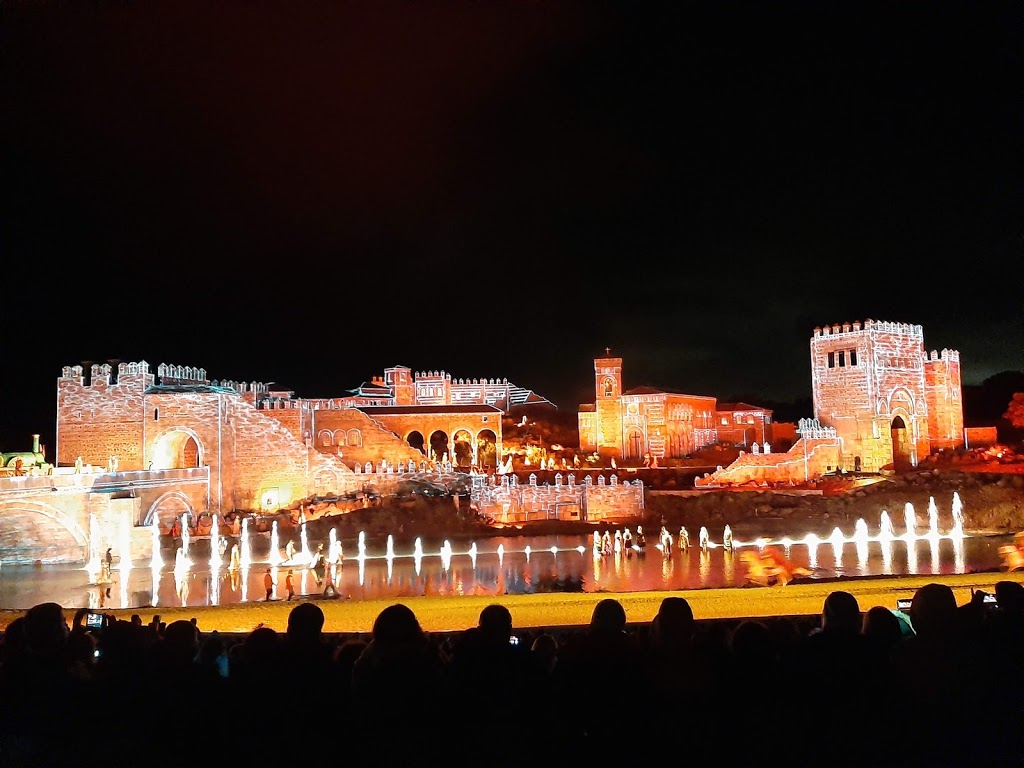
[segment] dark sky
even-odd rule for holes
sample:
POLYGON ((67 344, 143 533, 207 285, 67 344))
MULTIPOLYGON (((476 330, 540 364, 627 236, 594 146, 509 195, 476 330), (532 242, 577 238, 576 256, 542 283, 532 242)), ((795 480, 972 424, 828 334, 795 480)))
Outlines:
POLYGON ((57 378, 63 365, 111 359, 202 366, 212 378, 279 382, 304 397, 339 396, 391 365, 447 370, 457 377, 505 377, 570 409, 593 399, 593 358, 607 346, 624 358, 624 382, 710 396, 786 402, 810 397, 809 340, 815 326, 872 318, 923 325, 927 349, 960 349, 966 383, 1024 367, 1022 292, 1022 16, 1019 2, 863 2, 301 2, 278 0, 15 2, 1 6, 4 206, 2 212, 3 422, 12 433, 53 432, 57 378))

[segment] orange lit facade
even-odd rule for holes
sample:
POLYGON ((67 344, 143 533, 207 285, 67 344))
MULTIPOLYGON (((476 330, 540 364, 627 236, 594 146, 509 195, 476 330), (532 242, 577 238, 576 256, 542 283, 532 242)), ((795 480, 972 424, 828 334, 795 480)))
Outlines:
POLYGON ((849 471, 876 471, 891 463, 898 468, 916 466, 920 460, 936 450, 964 447, 964 433, 960 357, 956 350, 925 351, 922 326, 900 323, 867 320, 815 328, 810 342, 813 406, 819 424, 834 428, 841 444, 840 468, 849 471))
POLYGON ((495 466, 502 450, 502 415, 518 409, 555 408, 549 400, 504 380, 456 379, 442 371, 415 375, 402 365, 387 369, 384 377, 351 391, 351 396, 321 399, 297 399, 292 391, 262 383, 209 380, 205 369, 161 364, 154 373, 144 361, 133 363, 65 367, 57 384, 57 442, 54 461, 60 466, 72 466, 80 456, 85 465, 105 466, 115 457, 121 471, 208 468, 211 488, 208 510, 273 509, 310 496, 346 493, 360 488, 364 482, 357 470, 390 466, 420 467, 448 463, 462 468, 495 466))
POLYGON ((748 447, 771 440, 772 411, 743 403, 717 404, 715 397, 677 393, 643 386, 622 391, 622 359, 606 350, 606 354, 594 360, 595 402, 579 406, 578 419, 581 451, 630 463, 640 462, 649 457, 663 463, 668 459, 685 457, 706 446, 725 441, 748 447))

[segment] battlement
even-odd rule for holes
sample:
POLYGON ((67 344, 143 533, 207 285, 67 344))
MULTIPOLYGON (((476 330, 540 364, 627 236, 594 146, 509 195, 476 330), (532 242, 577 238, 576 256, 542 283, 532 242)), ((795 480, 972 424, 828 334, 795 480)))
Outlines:
POLYGON ((452 375, 443 371, 436 371, 418 371, 414 373, 414 380, 422 379, 441 379, 450 380, 452 375))
POLYGON ((933 350, 928 353, 927 358, 928 362, 941 360, 942 361, 953 363, 960 363, 960 351, 943 348, 940 352, 933 350))
MULTIPOLYGON (((152 377, 147 361, 127 363, 123 362, 118 364, 116 377, 111 377, 114 370, 112 363, 95 363, 89 366, 89 384, 105 383, 109 384, 140 377, 152 377)), ((60 379, 65 380, 73 380, 85 385, 85 367, 80 365, 62 367, 60 379)))
POLYGON ((157 373, 159 380, 161 384, 210 384, 205 369, 163 363, 158 366, 157 373))
POLYGON ((452 385, 479 385, 504 386, 508 384, 507 378, 505 379, 496 379, 492 377, 491 379, 482 378, 462 379, 464 378, 452 379, 452 385))
POLYGON ((837 432, 834 427, 822 426, 817 419, 811 419, 803 418, 798 421, 798 427, 797 432, 803 439, 808 440, 822 439, 831 440, 837 438, 837 432))
POLYGON ((223 380, 219 381, 215 380, 210 383, 214 386, 233 389, 240 394, 252 393, 261 394, 265 394, 269 392, 269 384, 258 382, 239 382, 231 380, 223 380))
MULTIPOLYGON (((210 385, 233 389, 240 394, 251 393, 264 394, 270 391, 268 384, 260 382, 238 382, 230 380, 212 381, 208 379, 206 370, 202 368, 169 364, 160 364, 157 369, 156 376, 150 383, 158 383, 166 385, 210 385)), ((122 362, 117 365, 116 379, 112 377, 113 367, 110 363, 98 363, 90 365, 88 382, 85 381, 83 365, 63 366, 60 379, 76 381, 82 385, 121 383, 140 377, 153 377, 149 364, 145 360, 137 362, 122 362)))
POLYGON ((813 333, 815 338, 828 337, 861 332, 861 331, 904 335, 923 339, 923 327, 919 325, 866 319, 863 323, 863 327, 860 321, 855 321, 851 323, 834 324, 830 326, 815 327, 813 333))

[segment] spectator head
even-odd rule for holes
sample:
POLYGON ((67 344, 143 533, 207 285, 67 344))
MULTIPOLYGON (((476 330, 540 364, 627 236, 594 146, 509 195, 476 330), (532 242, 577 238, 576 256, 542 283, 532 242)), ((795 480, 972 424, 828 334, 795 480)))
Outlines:
POLYGON ((929 637, 940 635, 953 629, 957 624, 958 608, 953 590, 947 585, 939 583, 929 583, 919 588, 913 596, 909 613, 914 630, 918 636, 929 637))
POLYGON ((199 651, 199 633, 196 626, 190 621, 181 619, 174 621, 167 625, 163 638, 164 647, 168 650, 173 657, 180 659, 193 659, 199 651))
POLYGON ((530 650, 545 659, 552 658, 557 655, 558 647, 558 642, 556 637, 552 634, 548 632, 542 632, 536 636, 531 645, 530 650))
POLYGON ((695 624, 692 608, 685 598, 678 596, 671 596, 663 598, 658 611, 652 622, 652 630, 656 638, 675 644, 681 642, 690 642, 693 636, 695 624))
POLYGON ((625 631, 626 621, 626 615, 623 605, 617 600, 613 598, 605 598, 597 603, 592 614, 590 625, 591 630, 614 633, 625 631))
POLYGON ((325 620, 325 615, 320 607, 313 602, 299 604, 291 610, 288 617, 286 635, 291 640, 301 640, 320 639, 325 620))
POLYGON ((18 616, 11 621, 4 630, 2 640, 2 649, 5 656, 9 656, 22 652, 26 649, 27 642, 26 635, 26 621, 24 616, 18 616))
POLYGON ((413 611, 404 604, 396 603, 383 609, 376 618, 372 630, 372 638, 380 644, 394 644, 416 642, 424 640, 424 633, 413 611))
POLYGON ((838 631, 856 634, 860 632, 862 627, 862 618, 860 608, 856 597, 847 591, 837 590, 830 593, 825 599, 822 614, 822 629, 826 631, 838 631))
POLYGON ((775 665, 777 656, 775 640, 768 626, 760 621, 747 619, 740 622, 731 633, 728 639, 728 647, 734 662, 742 670, 756 670, 765 671, 775 665))
POLYGON ((1004 580, 996 583, 994 590, 998 605, 1005 613, 1024 614, 1024 585, 1015 581, 1004 580))
POLYGON ((508 608, 496 603, 484 607, 479 615, 478 628, 485 641, 507 644, 512 632, 513 624, 512 616, 508 608))
POLYGON ((216 630, 206 635, 201 641, 198 656, 199 660, 204 663, 213 663, 224 653, 225 649, 224 641, 218 632, 216 630))
POLYGON ((882 606, 872 606, 864 615, 861 633, 872 641, 884 646, 889 646, 899 641, 902 636, 901 622, 891 610, 882 606))
POLYGON ((54 602, 46 602, 34 606, 25 613, 25 620, 26 640, 29 648, 38 653, 49 656, 58 654, 66 650, 69 630, 62 606, 54 602))
POLYGON ((280 649, 278 632, 270 627, 262 626, 254 629, 244 639, 242 652, 244 660, 258 668, 262 665, 272 662, 276 659, 280 649))
POLYGON ((336 648, 333 655, 334 661, 344 670, 350 672, 355 661, 361 654, 368 644, 365 640, 358 638, 349 638, 336 648))

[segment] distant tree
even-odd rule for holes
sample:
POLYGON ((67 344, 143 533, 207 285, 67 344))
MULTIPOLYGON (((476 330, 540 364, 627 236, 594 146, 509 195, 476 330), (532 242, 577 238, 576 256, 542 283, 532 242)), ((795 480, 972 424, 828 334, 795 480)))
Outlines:
POLYGON ((1014 393, 1012 401, 1009 404, 1007 411, 1003 414, 1003 418, 1007 419, 1014 428, 1024 428, 1024 393, 1014 393))

